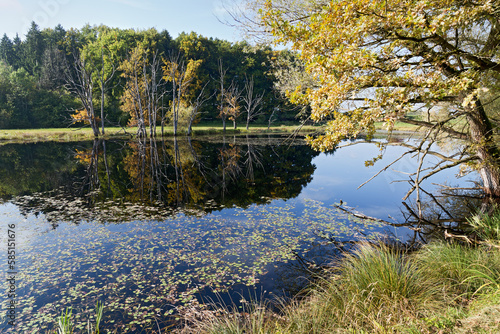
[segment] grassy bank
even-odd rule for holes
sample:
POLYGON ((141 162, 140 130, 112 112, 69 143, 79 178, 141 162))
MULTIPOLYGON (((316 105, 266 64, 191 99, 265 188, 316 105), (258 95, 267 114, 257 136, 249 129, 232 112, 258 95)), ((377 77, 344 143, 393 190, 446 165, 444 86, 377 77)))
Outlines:
MULTIPOLYGON (((53 128, 49 129, 6 129, 0 130, 0 143, 4 142, 34 142, 51 141, 68 142, 75 141, 90 140, 94 138, 92 130, 89 128, 81 128, 77 129, 67 128, 53 128)), ((126 135, 122 128, 106 128, 106 134, 105 138, 108 138, 126 135)))
MULTIPOLYGON (((64 142, 90 140, 94 138, 91 128, 81 128, 77 129, 67 128, 55 128, 53 129, 8 129, 0 130, 0 143, 17 142, 31 142, 54 141, 64 142)), ((248 128, 250 129, 240 128, 234 129, 227 127, 225 133, 229 135, 262 134, 292 134, 299 128, 295 125, 286 125, 269 127, 256 125, 248 128)), ((106 139, 115 138, 128 138, 135 137, 137 129, 135 128, 108 127, 106 130, 106 135, 101 137, 106 139)), ((222 126, 212 126, 201 125, 193 127, 193 137, 218 134, 222 134, 223 130, 222 126)), ((300 129, 300 134, 311 133, 317 131, 320 127, 310 126, 305 126, 300 129)), ((164 132, 164 136, 173 136, 173 131, 169 126, 164 132)), ((181 130, 180 134, 185 136, 185 131, 181 130)), ((161 129, 157 129, 157 133, 161 134, 161 129)))
MULTIPOLYGON (((0 130, 0 143, 23 142, 35 142, 52 141, 65 142, 91 140, 94 138, 93 131, 89 128, 55 128, 51 129, 6 129, 0 130)), ((226 129, 226 135, 244 135, 249 134, 253 135, 264 134, 292 134, 297 132, 300 135, 304 135, 322 131, 322 126, 304 126, 299 129, 299 125, 291 125, 279 125, 273 126, 268 129, 267 125, 251 125, 247 131, 245 127, 240 127, 236 129, 228 126, 226 129)), ((135 137, 138 128, 130 127, 123 128, 119 127, 108 127, 105 129, 106 135, 101 137, 106 139, 117 138, 128 138, 135 137)), ((193 126, 193 137, 213 135, 219 135, 223 133, 222 125, 214 124, 202 125, 193 126)), ((394 132, 413 132, 418 130, 417 126, 399 122, 395 124, 394 132)), ((164 130, 164 136, 172 136, 173 134, 171 127, 166 127, 164 130)), ((376 123, 376 128, 382 133, 385 131, 382 123, 376 123)), ((186 135, 186 130, 180 130, 180 135, 186 135)), ((158 136, 161 132, 161 128, 157 128, 158 136)))
POLYGON ((282 333, 456 333, 500 333, 500 213, 470 221, 482 241, 474 245, 455 242, 434 242, 413 253, 407 253, 382 244, 362 244, 330 270, 326 278, 317 282, 301 297, 281 304, 281 311, 277 313, 262 305, 249 305, 244 315, 227 312, 222 316, 205 315, 199 319, 187 319, 188 326, 179 332, 186 333, 282 333))
MULTIPOLYGON (((395 122, 394 127, 394 131, 411 132, 417 131, 420 127, 416 125, 400 122, 395 122)), ((382 122, 376 122, 374 127, 378 130, 386 130, 386 125, 382 122)))

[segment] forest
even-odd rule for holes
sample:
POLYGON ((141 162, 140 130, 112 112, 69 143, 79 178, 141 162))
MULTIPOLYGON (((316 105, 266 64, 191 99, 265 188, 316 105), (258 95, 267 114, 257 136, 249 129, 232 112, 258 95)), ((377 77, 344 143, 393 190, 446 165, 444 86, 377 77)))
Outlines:
POLYGON ((23 40, 17 35, 12 41, 5 33, 0 42, 0 129, 56 128, 90 126, 96 137, 104 133, 107 126, 136 126, 138 135, 155 135, 167 127, 174 127, 174 134, 181 130, 190 132, 191 126, 199 122, 226 126, 226 122, 235 128, 240 124, 248 127, 249 123, 294 122, 296 113, 274 87, 276 69, 271 62, 289 51, 275 51, 267 46, 253 46, 246 42, 233 43, 223 40, 204 37, 196 33, 183 33, 173 40, 168 31, 121 29, 101 25, 65 30, 60 24, 52 29, 41 29, 33 21, 31 27, 23 40))

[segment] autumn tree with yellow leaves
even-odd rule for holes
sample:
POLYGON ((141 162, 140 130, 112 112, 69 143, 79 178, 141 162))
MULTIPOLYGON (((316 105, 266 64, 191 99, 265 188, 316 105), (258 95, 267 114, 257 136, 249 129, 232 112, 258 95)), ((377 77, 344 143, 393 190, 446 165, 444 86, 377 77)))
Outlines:
MULTIPOLYGON (((190 134, 192 124, 196 117, 196 115, 200 110, 198 105, 190 103, 192 100, 190 99, 191 95, 190 89, 193 84, 198 69, 202 62, 202 60, 184 60, 180 54, 171 53, 168 58, 163 60, 163 77, 165 81, 171 84, 171 112, 172 110, 171 117, 173 125, 174 136, 177 136, 178 130, 179 120, 181 116, 181 110, 185 110, 187 114, 183 116, 188 120, 189 135, 190 134)), ((197 101, 201 101, 199 96, 197 101)))
POLYGON ((123 107, 132 117, 128 125, 138 126, 137 135, 140 137, 146 137, 146 129, 148 126, 150 137, 156 137, 156 127, 161 107, 161 101, 165 91, 162 86, 164 85, 161 67, 161 61, 157 51, 143 44, 140 44, 130 51, 129 56, 122 64, 120 68, 122 75, 126 81, 125 91, 122 97, 123 107))
POLYGON ((499 150, 495 137, 495 125, 487 110, 488 104, 498 97, 500 74, 500 2, 496 0, 394 0, 390 1, 352 0, 260 0, 248 2, 257 9, 255 20, 266 32, 271 34, 274 42, 288 45, 299 53, 306 69, 318 83, 313 87, 305 89, 299 85, 288 93, 289 100, 310 106, 310 119, 327 124, 323 134, 308 138, 310 144, 317 150, 329 150, 345 138, 354 138, 362 133, 374 134, 374 122, 383 121, 390 130, 396 121, 414 124, 427 129, 425 140, 444 136, 463 140, 463 147, 457 155, 443 160, 443 164, 421 177, 422 180, 444 169, 466 163, 476 169, 481 176, 485 193, 500 198, 499 150), (443 118, 432 117, 438 110, 447 111, 443 118), (409 117, 417 111, 421 112, 419 118, 409 117))

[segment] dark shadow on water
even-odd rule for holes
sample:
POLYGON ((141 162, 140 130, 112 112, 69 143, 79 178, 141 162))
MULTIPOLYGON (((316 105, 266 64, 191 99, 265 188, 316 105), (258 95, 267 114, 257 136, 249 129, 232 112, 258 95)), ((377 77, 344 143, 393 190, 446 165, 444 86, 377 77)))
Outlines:
POLYGON ((310 181, 315 168, 311 161, 318 153, 303 145, 285 146, 278 138, 268 145, 269 139, 264 143, 246 137, 243 143, 202 143, 194 140, 174 138, 171 142, 147 139, 130 142, 115 142, 97 141, 72 145, 50 143, 19 145, 6 145, 1 152, 0 195, 4 200, 12 199, 27 214, 36 212, 45 214, 55 227, 58 221, 70 221, 95 220, 105 222, 114 222, 145 218, 158 219, 176 214, 180 211, 190 215, 201 215, 231 207, 245 208, 253 204, 265 204, 274 199, 288 199, 296 197, 310 181), (141 207, 140 213, 129 208, 141 207))

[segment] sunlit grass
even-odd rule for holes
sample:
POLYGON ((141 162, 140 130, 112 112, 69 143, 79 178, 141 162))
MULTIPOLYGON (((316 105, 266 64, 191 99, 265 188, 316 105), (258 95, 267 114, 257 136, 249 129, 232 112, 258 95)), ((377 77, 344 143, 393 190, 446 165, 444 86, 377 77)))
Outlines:
MULTIPOLYGON (((93 131, 89 128, 54 128, 50 129, 4 129, 0 130, 0 142, 27 142, 58 141, 65 142, 85 140, 90 140, 94 138, 93 131)), ((266 126, 251 126, 248 131, 243 127, 235 129, 228 127, 224 133, 222 125, 218 126, 214 125, 197 125, 193 127, 193 136, 215 135, 224 134, 229 135, 238 134, 242 135, 249 134, 289 134, 297 132, 303 134, 317 131, 321 127, 311 126, 304 126, 299 129, 298 125, 289 125, 273 126, 269 128, 266 126)), ((124 137, 129 138, 135 137, 138 129, 134 127, 128 127, 124 128, 118 127, 106 127, 105 134, 102 138, 124 137)), ((170 127, 165 127, 163 131, 163 136, 173 136, 173 129, 170 127)), ((162 135, 161 127, 157 127, 157 138, 162 135)), ((180 129, 179 136, 186 136, 186 130, 180 129)))
POLYGON ((262 301, 258 302, 254 300, 246 301, 245 299, 239 309, 234 305, 227 305, 211 311, 198 312, 196 315, 191 315, 189 320, 190 326, 177 330, 177 333, 233 334, 258 333, 260 334, 269 333, 276 333, 279 328, 276 323, 277 315, 270 311, 269 305, 262 301))
POLYGON ((500 247, 500 211, 497 207, 495 214, 483 214, 479 213, 468 219, 468 222, 471 226, 476 232, 479 238, 487 243, 500 247))
POLYGON ((412 320, 421 318, 437 309, 440 301, 439 286, 434 282, 426 279, 418 265, 408 260, 401 251, 391 249, 383 245, 376 245, 364 244, 351 254, 347 255, 339 265, 338 273, 313 288, 306 301, 298 302, 294 307, 285 308, 286 318, 290 320, 283 326, 287 333, 359 332, 376 333, 384 333, 403 328, 412 320))
MULTIPOLYGON (((95 139, 91 128, 60 128, 38 129, 0 129, 0 142, 30 142, 53 141, 68 142, 95 139)), ((222 125, 211 124, 206 126, 202 124, 193 126, 193 137, 209 135, 220 135, 224 134, 229 135, 264 134, 294 134, 303 135, 322 131, 323 126, 308 125, 304 126, 294 125, 276 125, 268 128, 266 125, 251 125, 248 130, 243 126, 236 129, 228 126, 224 132, 222 125)), ((137 131, 137 127, 107 127, 105 130, 106 135, 101 138, 110 138, 117 137, 132 138, 136 136, 137 131)), ((417 129, 417 126, 400 123, 395 124, 395 131, 413 131, 417 129)), ((169 125, 163 129, 163 136, 173 136, 173 130, 169 125)), ((181 128, 178 133, 181 136, 185 136, 187 131, 181 128)), ((161 127, 157 127, 157 137, 161 137, 162 133, 161 127)), ((376 123, 377 129, 383 129, 382 123, 376 123)), ((147 132, 149 136, 149 130, 147 132)))
MULTIPOLYGON (((35 142, 52 141, 67 142, 83 140, 89 140, 94 138, 93 131, 89 128, 80 128, 76 129, 72 128, 51 128, 49 129, 4 129, 0 130, 0 142, 35 142)), ((122 128, 116 127, 118 128, 106 128, 106 137, 111 137, 125 134, 122 128)), ((135 133, 128 130, 127 131, 131 133, 135 133)))
POLYGON ((443 290, 447 295, 463 298, 469 298, 480 292, 486 292, 488 288, 498 289, 500 282, 500 255, 498 251, 485 247, 472 247, 464 245, 456 244, 435 243, 425 247, 416 255, 416 259, 426 271, 426 276, 434 280, 441 280, 443 290))

